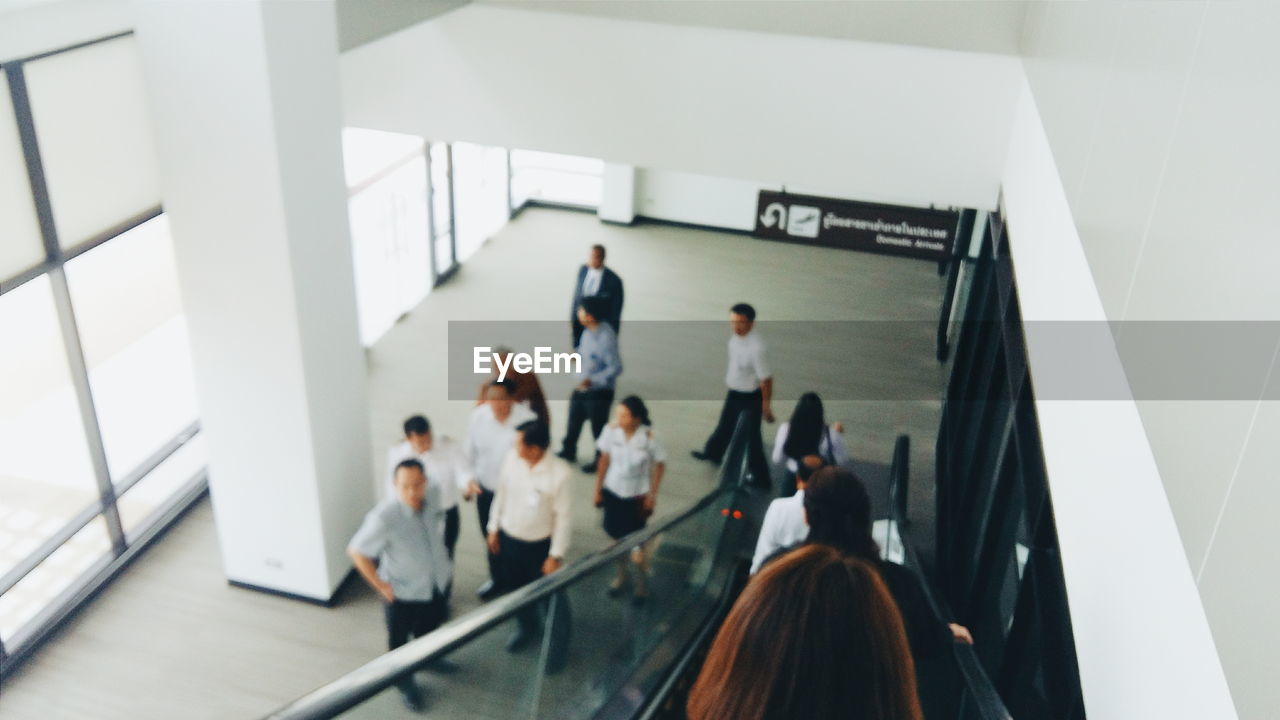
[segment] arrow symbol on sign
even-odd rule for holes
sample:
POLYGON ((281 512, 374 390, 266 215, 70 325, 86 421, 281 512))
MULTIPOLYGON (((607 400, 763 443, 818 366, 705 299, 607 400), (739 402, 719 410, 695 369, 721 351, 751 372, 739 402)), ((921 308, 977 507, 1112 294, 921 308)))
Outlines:
POLYGON ((775 202, 767 206, 760 219, 764 226, 772 228, 776 224, 781 227, 786 225, 786 208, 783 204, 775 202))

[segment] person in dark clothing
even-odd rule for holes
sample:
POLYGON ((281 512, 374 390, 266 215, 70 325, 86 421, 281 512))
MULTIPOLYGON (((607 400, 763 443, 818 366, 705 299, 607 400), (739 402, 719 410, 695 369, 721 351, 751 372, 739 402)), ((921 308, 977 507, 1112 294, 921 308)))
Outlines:
POLYGON ((788 472, 779 489, 779 497, 787 497, 795 494, 794 478, 799 469, 800 460, 807 456, 815 455, 821 458, 823 465, 845 465, 850 459, 843 435, 843 425, 838 422, 827 423, 820 396, 813 392, 806 392, 800 396, 789 420, 779 425, 771 459, 775 464, 784 465, 788 472))
POLYGON ((587 263, 579 268, 576 278, 570 316, 573 346, 577 347, 584 328, 578 317, 577 312, 584 298, 595 297, 602 301, 603 311, 598 319, 602 322, 608 323, 616 334, 620 332, 620 324, 624 297, 623 284, 619 276, 604 265, 605 259, 605 248, 598 244, 591 247, 587 263))
POLYGON ((820 544, 831 546, 847 554, 860 558, 876 567, 900 610, 913 656, 918 659, 932 656, 946 648, 954 639, 972 644, 970 632, 961 625, 943 623, 934 613, 916 576, 902 566, 882 559, 879 547, 873 538, 869 497, 864 484, 854 472, 843 467, 829 466, 815 472, 806 485, 804 507, 810 530, 807 539, 802 543, 779 551, 765 564, 803 545, 820 544))

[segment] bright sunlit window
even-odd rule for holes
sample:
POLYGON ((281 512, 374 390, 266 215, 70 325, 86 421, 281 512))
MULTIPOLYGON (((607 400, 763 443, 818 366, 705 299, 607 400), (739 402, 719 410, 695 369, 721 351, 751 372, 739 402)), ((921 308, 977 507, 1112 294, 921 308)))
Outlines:
POLYGON ((350 194, 349 211, 361 341, 369 347, 394 325, 398 318, 419 303, 431 287, 431 265, 428 208, 426 145, 421 138, 392 133, 352 128, 346 128, 343 133, 345 169, 350 194))

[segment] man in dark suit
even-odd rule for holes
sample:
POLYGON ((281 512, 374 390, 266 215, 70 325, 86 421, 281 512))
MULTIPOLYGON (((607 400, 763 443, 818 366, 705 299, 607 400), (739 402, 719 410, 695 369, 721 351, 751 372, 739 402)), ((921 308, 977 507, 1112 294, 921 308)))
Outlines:
POLYGON ((601 297, 603 308, 603 315, 599 320, 609 323, 616 334, 620 332, 620 324, 623 302, 623 284, 619 276, 610 269, 604 266, 605 258, 605 248, 598 244, 592 246, 587 263, 581 266, 577 274, 571 309, 571 322, 574 348, 578 346, 584 326, 578 320, 577 311, 584 297, 601 297))

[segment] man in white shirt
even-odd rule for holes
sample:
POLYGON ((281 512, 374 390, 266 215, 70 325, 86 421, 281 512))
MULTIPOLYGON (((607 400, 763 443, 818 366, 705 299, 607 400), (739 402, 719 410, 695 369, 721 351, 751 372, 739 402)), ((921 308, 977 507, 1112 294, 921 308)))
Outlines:
POLYGON ((820 456, 810 455, 803 458, 796 471, 795 478, 797 490, 792 496, 776 499, 771 502, 765 513, 749 573, 755 574, 766 560, 781 549, 791 547, 805 540, 809 531, 803 504, 805 486, 810 476, 824 464, 820 456))
MULTIPOLYGON (((486 393, 486 402, 473 410, 470 417, 464 455, 474 475, 464 495, 465 499, 476 498, 480 532, 487 537, 491 505, 502 480, 499 470, 504 459, 514 446, 517 427, 536 416, 526 406, 514 403, 512 396, 512 386, 509 380, 493 380, 486 393)), ((490 579, 477 590, 477 595, 485 600, 495 597, 502 591, 496 555, 490 553, 488 559, 490 579)))
POLYGON ((623 302, 623 283, 619 276, 604 265, 605 259, 605 248, 598 244, 591 247, 587 263, 580 267, 576 277, 571 313, 571 322, 573 346, 578 346, 583 327, 577 315, 577 311, 585 297, 595 297, 601 299, 604 309, 600 321, 609 324, 617 334, 620 330, 620 324, 623 302))
MULTIPOLYGON (((513 591, 559 569, 562 565, 571 535, 571 466, 548 452, 550 437, 548 427, 535 419, 519 426, 514 452, 508 453, 500 471, 502 479, 495 497, 487 528, 489 551, 498 556, 504 591, 513 591)), ((519 629, 508 642, 507 649, 514 652, 531 640, 541 623, 537 607, 519 615, 519 629)))
POLYGON ((756 312, 750 304, 740 303, 733 306, 730 311, 731 334, 728 344, 728 367, 725 380, 728 390, 717 425, 701 451, 692 451, 693 457, 719 464, 732 437, 741 414, 747 418, 748 450, 748 466, 754 485, 768 488, 771 484, 770 470, 764 452, 761 431, 761 418, 770 423, 775 419, 771 407, 773 383, 772 374, 767 362, 764 342, 753 329, 756 312))
POLYGON ((427 509, 443 515, 443 540, 452 560, 460 527, 458 500, 473 480, 473 475, 462 449, 447 436, 434 437, 429 421, 423 415, 415 415, 404 421, 405 440, 389 449, 387 456, 387 476, 384 497, 394 493, 396 467, 405 459, 416 459, 423 464, 429 481, 426 499, 427 509))

